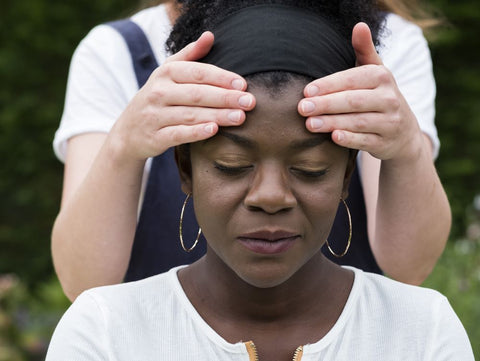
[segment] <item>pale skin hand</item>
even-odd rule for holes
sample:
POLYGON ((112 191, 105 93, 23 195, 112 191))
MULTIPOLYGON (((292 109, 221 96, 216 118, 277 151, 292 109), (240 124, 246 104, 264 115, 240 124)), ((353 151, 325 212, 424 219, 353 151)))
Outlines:
POLYGON ((360 22, 354 29, 352 39, 357 58, 357 67, 319 79, 307 85, 304 92, 305 98, 299 104, 299 112, 307 117, 306 126, 311 132, 332 132, 332 140, 342 146, 362 150, 362 163, 361 174, 368 220, 368 232, 372 249, 378 264, 386 274, 398 280, 413 284, 421 284, 432 270, 444 248, 451 227, 451 216, 449 203, 432 161, 432 146, 428 137, 420 131, 417 120, 400 92, 390 71, 385 68, 372 43, 369 27, 360 22))
POLYGON ((242 77, 211 65, 192 62, 207 54, 213 43, 213 35, 205 32, 198 40, 170 58, 154 72, 145 85, 132 100, 117 121, 109 134, 93 133, 76 136, 69 140, 65 169, 61 209, 55 222, 52 233, 52 251, 55 268, 66 295, 73 301, 83 290, 96 286, 122 282, 128 265, 137 221, 137 211, 144 167, 147 158, 160 154, 170 147, 183 143, 199 141, 215 134, 219 126, 232 126, 241 124, 245 119, 245 111, 255 107, 255 97, 244 91, 247 85, 242 77))

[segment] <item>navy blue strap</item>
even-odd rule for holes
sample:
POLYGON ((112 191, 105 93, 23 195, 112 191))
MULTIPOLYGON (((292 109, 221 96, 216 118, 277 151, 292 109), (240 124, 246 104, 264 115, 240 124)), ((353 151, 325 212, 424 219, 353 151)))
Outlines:
POLYGON ((130 52, 139 88, 143 86, 148 79, 153 70, 157 68, 158 64, 155 58, 153 51, 145 34, 141 28, 135 23, 129 19, 124 19, 106 23, 110 26, 117 30, 122 35, 125 40, 130 52))

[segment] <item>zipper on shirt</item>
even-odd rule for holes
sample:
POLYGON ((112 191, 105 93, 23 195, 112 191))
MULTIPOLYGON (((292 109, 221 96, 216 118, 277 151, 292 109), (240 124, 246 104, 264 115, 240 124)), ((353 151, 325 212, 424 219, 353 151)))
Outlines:
MULTIPOLYGON (((249 361, 259 361, 258 353, 255 344, 252 342, 254 341, 250 341, 245 343, 249 357, 249 361)), ((303 346, 298 346, 294 353, 293 360, 291 361, 301 361, 303 354, 303 346)))
POLYGON ((299 346, 295 351, 293 359, 293 361, 300 361, 302 359, 303 353, 303 346, 299 346))
POLYGON ((249 360, 252 361, 259 361, 257 350, 255 344, 252 342, 254 341, 249 341, 245 343, 247 350, 247 352, 249 356, 249 360))

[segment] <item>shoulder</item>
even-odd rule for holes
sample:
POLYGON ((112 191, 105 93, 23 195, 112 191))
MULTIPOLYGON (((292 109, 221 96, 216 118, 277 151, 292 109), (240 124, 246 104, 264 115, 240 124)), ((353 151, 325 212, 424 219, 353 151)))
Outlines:
POLYGON ((142 29, 150 43, 151 46, 159 64, 160 64, 165 60, 166 56, 165 43, 171 31, 172 25, 170 22, 164 3, 157 6, 145 9, 137 13, 131 17, 131 20, 135 22, 142 29))
POLYGON ((353 271, 355 275, 353 286, 343 312, 335 325, 325 337, 316 344, 305 348, 304 352, 322 354, 322 358, 331 359, 335 354, 335 359, 376 360, 433 360, 437 361, 458 360, 473 360, 472 350, 466 332, 445 297, 438 292, 433 290, 399 283, 380 275, 368 273, 350 266, 342 266, 353 271), (327 358, 330 349, 334 352, 327 358))
MULTIPOLYGON (((126 41, 118 31, 107 23, 95 26, 82 40, 78 45, 71 60, 68 78, 64 109, 60 126, 54 137, 54 149, 59 159, 64 160, 67 149, 67 140, 76 135, 89 132, 108 132, 138 90, 138 84, 131 57, 126 41)), ((130 18, 143 30, 151 46, 158 64, 162 64, 167 56, 164 45, 170 29, 170 25, 164 4, 141 11, 130 18)))
POLYGON ((393 280, 381 275, 361 271, 357 269, 353 269, 355 273, 355 281, 352 291, 357 298, 356 310, 366 308, 379 317, 376 321, 381 323, 393 321, 412 325, 417 325, 419 332, 427 331, 426 325, 440 324, 446 320, 446 316, 451 319, 457 319, 455 313, 446 297, 436 290, 406 284, 393 280))
POLYGON ((401 283, 380 275, 369 273, 354 269, 355 275, 354 289, 357 297, 354 314, 355 324, 360 325, 369 325, 368 329, 376 332, 378 337, 386 338, 385 345, 400 352, 404 352, 407 345, 412 354, 416 354, 422 359, 440 359, 444 360, 457 359, 454 355, 458 354, 466 356, 458 359, 470 360, 471 348, 467 334, 458 317, 445 296, 435 290, 401 283))
POLYGON ((422 31, 420 27, 414 23, 396 14, 392 13, 388 13, 385 17, 385 29, 391 31, 394 35, 401 34, 403 35, 407 33, 415 33, 422 34, 422 31))
MULTIPOLYGON (((164 60, 165 56, 164 44, 170 31, 171 27, 164 5, 160 5, 145 9, 131 16, 131 20, 137 24, 142 29, 150 43, 158 60, 164 60)), ((88 49, 94 52, 101 54, 106 57, 113 57, 116 55, 123 55, 128 54, 128 50, 122 36, 112 27, 108 23, 104 23, 96 26, 89 32, 81 42, 77 50, 88 49)))
POLYGON ((139 345, 153 345, 157 336, 167 334, 178 317, 180 308, 178 300, 178 292, 179 284, 175 268, 171 271, 140 281, 116 285, 93 288, 82 293, 69 308, 60 321, 55 330, 50 343, 47 360, 83 359, 87 360, 108 359, 113 355, 133 353, 123 359, 134 359, 133 355, 137 352, 139 345), (157 328, 156 332, 147 332, 151 327, 157 328))
POLYGON ((150 317, 154 318, 168 310, 177 303, 178 290, 178 283, 176 268, 168 272, 137 281, 114 285, 96 287, 83 292, 72 304, 63 317, 72 328, 74 321, 90 325, 90 329, 101 329, 108 334, 116 328, 130 327, 136 323, 150 317))
POLYGON ((415 38, 412 40, 418 40, 422 39, 426 41, 421 28, 417 25, 412 22, 407 20, 396 14, 388 13, 385 18, 383 30, 380 36, 380 41, 384 44, 381 48, 388 46, 392 46, 395 41, 399 39, 403 39, 408 41, 409 38, 413 36, 415 38))
MULTIPOLYGON (((386 17, 383 31, 380 37, 380 44, 378 50, 381 57, 387 67, 391 67, 392 65, 396 65, 396 61, 406 56, 411 57, 420 56, 424 58, 430 59, 430 52, 428 47, 428 43, 421 28, 415 24, 395 14, 389 13, 386 17)), ((427 65, 431 62, 429 61, 427 65)))
POLYGON ((435 290, 406 284, 391 279, 384 276, 355 269, 355 276, 360 285, 359 290, 361 297, 369 299, 369 302, 373 302, 384 307, 392 307, 396 313, 403 310, 410 312, 411 308, 415 308, 422 312, 433 304, 438 304, 444 307, 448 302, 445 296, 435 290))
POLYGON ((142 310, 135 307, 149 303, 156 303, 159 299, 164 306, 170 298, 175 297, 176 289, 178 283, 177 272, 176 274, 177 267, 167 272, 137 281, 107 286, 97 287, 84 292, 81 296, 89 299, 96 304, 99 309, 104 313, 115 314, 121 314, 125 312, 131 313, 132 309, 142 310))

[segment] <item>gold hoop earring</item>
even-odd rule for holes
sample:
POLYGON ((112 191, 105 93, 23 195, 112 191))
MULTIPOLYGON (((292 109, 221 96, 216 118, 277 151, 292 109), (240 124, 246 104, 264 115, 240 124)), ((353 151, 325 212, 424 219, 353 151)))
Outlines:
POLYGON ((332 255, 338 258, 340 258, 346 255, 349 249, 351 243, 352 233, 352 224, 350 211, 348 206, 342 197, 341 200, 343 203, 346 209, 348 217, 349 225, 349 234, 347 242, 347 245, 343 253, 339 254, 335 253, 330 246, 327 238, 326 242, 328 249, 332 255))
POLYGON ((184 244, 183 235, 183 218, 186 205, 188 201, 191 196, 191 193, 187 194, 187 195, 182 207, 180 216, 179 229, 179 236, 181 245, 184 251, 189 252, 191 252, 196 246, 199 240, 202 231, 200 227, 199 228, 197 236, 194 243, 190 248, 186 248, 184 244))

